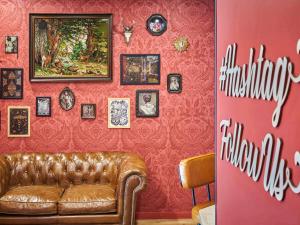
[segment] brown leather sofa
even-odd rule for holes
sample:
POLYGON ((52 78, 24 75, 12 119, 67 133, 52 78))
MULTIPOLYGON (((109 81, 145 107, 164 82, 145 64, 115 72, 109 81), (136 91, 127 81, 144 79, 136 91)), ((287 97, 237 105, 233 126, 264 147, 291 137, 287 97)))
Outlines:
POLYGON ((102 152, 100 153, 63 153, 59 154, 37 153, 10 154, 0 155, 0 224, 116 224, 131 225, 135 224, 135 213, 137 193, 146 187, 146 169, 144 161, 138 156, 132 153, 116 152, 102 152))

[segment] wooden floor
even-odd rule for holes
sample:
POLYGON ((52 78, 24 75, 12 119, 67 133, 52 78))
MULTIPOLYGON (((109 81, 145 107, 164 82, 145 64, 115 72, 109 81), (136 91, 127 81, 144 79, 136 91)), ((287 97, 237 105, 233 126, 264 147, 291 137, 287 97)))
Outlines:
POLYGON ((137 221, 137 225, 197 225, 190 219, 184 219, 170 220, 161 219, 157 220, 139 220, 137 221))

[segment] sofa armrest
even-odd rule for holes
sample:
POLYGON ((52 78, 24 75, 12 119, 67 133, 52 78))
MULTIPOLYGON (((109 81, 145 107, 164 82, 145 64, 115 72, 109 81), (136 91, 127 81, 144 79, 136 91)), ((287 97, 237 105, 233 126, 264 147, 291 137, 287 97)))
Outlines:
POLYGON ((131 225, 135 224, 135 219, 136 197, 136 193, 146 188, 146 177, 147 173, 146 166, 144 160, 139 157, 138 155, 134 154, 128 154, 128 157, 125 158, 121 164, 120 169, 119 167, 118 186, 117 190, 118 196, 118 211, 122 219, 124 225, 131 225))
POLYGON ((0 154, 0 196, 3 196, 6 192, 8 189, 10 176, 10 172, 9 165, 7 161, 2 154, 1 156, 0 154))

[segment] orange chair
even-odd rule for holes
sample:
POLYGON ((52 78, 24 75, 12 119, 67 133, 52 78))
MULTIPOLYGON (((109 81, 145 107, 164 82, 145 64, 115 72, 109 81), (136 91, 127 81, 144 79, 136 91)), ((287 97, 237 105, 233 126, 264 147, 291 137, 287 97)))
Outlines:
POLYGON ((210 153, 198 156, 185 159, 180 162, 179 166, 179 170, 180 182, 183 188, 192 189, 192 201, 193 205, 192 212, 192 218, 195 223, 199 224, 199 210, 205 208, 214 204, 215 203, 211 199, 210 187, 209 184, 214 183, 215 179, 215 162, 214 164, 215 157, 215 153, 210 153), (195 192, 195 188, 203 186, 206 185, 207 189, 208 201, 196 204, 195 192))

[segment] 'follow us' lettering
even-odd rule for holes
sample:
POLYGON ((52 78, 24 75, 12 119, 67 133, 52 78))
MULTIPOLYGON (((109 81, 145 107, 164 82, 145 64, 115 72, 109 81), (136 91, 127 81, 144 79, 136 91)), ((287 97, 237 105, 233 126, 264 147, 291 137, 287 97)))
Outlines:
MULTIPOLYGON (((259 149, 253 142, 250 142, 242 137, 243 125, 239 123, 235 123, 234 132, 230 133, 227 129, 231 127, 231 119, 226 120, 221 120, 220 127, 222 134, 220 157, 222 161, 224 159, 235 167, 239 168, 241 172, 245 172, 253 181, 257 182, 262 175, 263 179, 264 190, 279 201, 283 200, 287 188, 290 188, 292 192, 296 194, 300 193, 300 182, 297 186, 293 183, 291 175, 292 173, 285 160, 280 157, 282 148, 282 140, 278 137, 275 141, 273 136, 269 133, 266 134, 259 149)), ((294 165, 300 167, 300 154, 298 150, 294 154, 294 165)))

